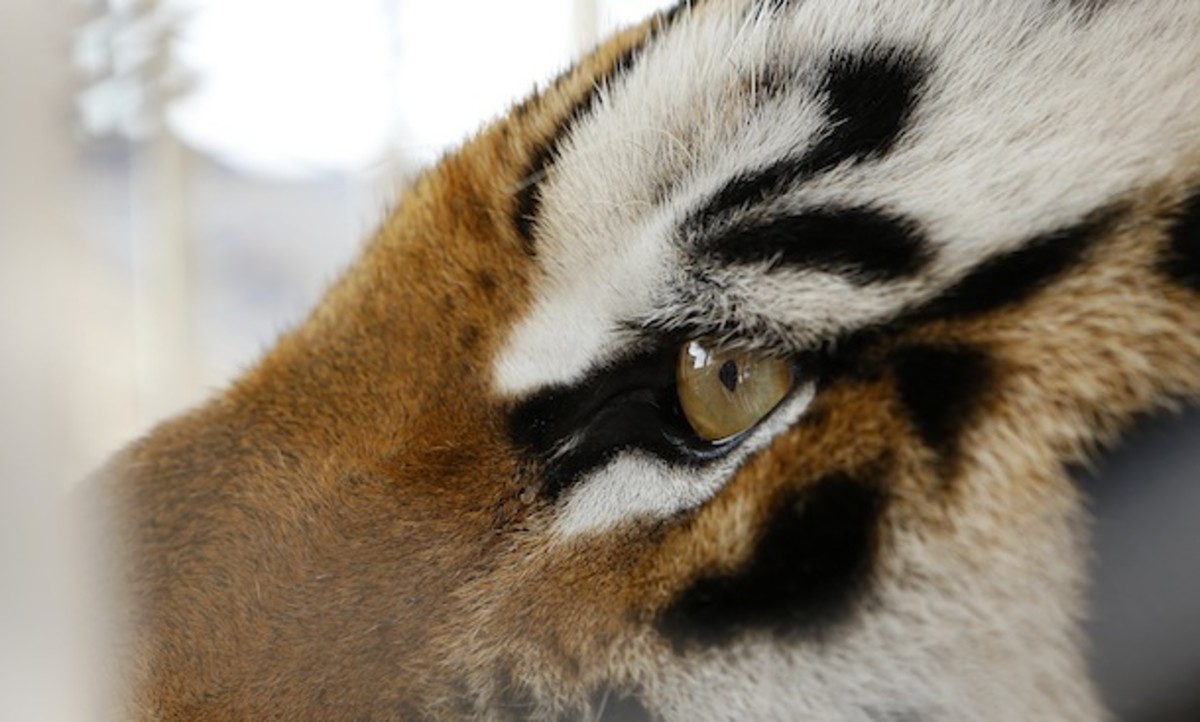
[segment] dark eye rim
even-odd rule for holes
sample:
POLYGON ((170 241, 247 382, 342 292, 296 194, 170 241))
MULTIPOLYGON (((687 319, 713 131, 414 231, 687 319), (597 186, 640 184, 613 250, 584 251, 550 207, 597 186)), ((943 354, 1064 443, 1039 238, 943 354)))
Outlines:
POLYGON ((509 435, 517 449, 540 470, 542 497, 554 500, 571 488, 589 472, 602 466, 623 452, 638 451, 676 466, 704 466, 726 457, 739 447, 802 390, 811 385, 819 389, 824 367, 819 353, 781 354, 792 365, 793 386, 780 402, 752 426, 731 437, 713 441, 699 437, 684 416, 678 400, 677 369, 679 346, 699 334, 663 334, 569 387, 550 387, 514 405, 508 413, 509 435))

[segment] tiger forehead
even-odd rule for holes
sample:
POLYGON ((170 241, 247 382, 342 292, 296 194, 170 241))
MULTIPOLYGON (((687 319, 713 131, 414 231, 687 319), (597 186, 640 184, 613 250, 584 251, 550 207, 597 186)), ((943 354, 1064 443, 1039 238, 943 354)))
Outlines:
POLYGON ((523 192, 537 201, 519 207, 535 256, 534 305, 513 331, 494 368, 499 391, 518 395, 549 384, 570 383, 624 351, 632 329, 714 328, 758 342, 806 348, 858 327, 880 324, 935 299, 984 264, 1086 223, 1098 209, 1170 172, 1169 162, 1197 143, 1191 126, 1200 104, 1192 84, 1200 70, 1200 17, 1187 0, 1090 6, 1041 0, 1008 3, 859 0, 812 0, 802 3, 707 2, 660 19, 643 43, 607 69, 549 142, 523 192))

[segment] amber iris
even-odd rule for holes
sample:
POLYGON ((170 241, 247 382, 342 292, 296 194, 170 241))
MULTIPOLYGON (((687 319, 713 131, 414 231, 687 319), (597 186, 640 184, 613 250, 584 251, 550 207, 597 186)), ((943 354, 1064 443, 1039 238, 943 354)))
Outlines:
POLYGON ((752 427, 773 410, 792 388, 793 378, 791 365, 787 360, 761 352, 723 348, 709 339, 699 338, 687 342, 681 347, 676 380, 679 403, 685 417, 698 436, 709 441, 721 441, 737 435, 752 427))

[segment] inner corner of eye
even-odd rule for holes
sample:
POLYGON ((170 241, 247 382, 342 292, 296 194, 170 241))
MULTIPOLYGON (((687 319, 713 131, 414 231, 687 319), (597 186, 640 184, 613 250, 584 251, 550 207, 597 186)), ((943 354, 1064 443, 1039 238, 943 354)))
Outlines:
POLYGON ((689 425, 700 438, 712 442, 724 441, 745 432, 764 418, 788 395, 794 384, 792 366, 789 360, 771 353, 727 347, 705 336, 686 341, 681 347, 676 377, 679 405, 689 425))

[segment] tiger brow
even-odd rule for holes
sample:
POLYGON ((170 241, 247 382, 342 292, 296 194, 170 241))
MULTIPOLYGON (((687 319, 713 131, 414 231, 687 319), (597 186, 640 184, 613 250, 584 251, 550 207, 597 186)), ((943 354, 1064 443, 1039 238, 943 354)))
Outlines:
POLYGON ((760 169, 739 174, 730 180, 702 207, 692 214, 686 224, 693 229, 709 227, 722 218, 760 202, 768 201, 787 192, 798 182, 847 162, 862 162, 886 155, 907 129, 929 69, 929 63, 915 52, 900 48, 874 48, 858 53, 844 52, 835 55, 825 69, 816 91, 826 98, 828 130, 803 154, 782 159, 760 169))

